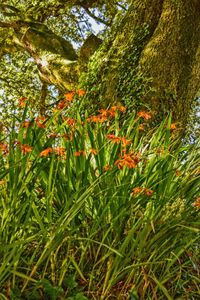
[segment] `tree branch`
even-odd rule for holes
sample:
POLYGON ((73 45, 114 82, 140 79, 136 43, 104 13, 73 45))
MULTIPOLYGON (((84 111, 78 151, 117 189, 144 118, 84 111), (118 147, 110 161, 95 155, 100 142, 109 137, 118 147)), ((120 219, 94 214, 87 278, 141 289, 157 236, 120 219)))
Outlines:
POLYGON ((17 22, 7 22, 9 23, 5 22, 1 22, 0 20, 0 27, 3 28, 16 28, 19 26, 15 23, 17 22))
POLYGON ((99 22, 105 25, 110 27, 111 26, 111 22, 106 22, 108 21, 103 20, 95 15, 86 7, 82 6, 89 16, 98 22, 99 22))

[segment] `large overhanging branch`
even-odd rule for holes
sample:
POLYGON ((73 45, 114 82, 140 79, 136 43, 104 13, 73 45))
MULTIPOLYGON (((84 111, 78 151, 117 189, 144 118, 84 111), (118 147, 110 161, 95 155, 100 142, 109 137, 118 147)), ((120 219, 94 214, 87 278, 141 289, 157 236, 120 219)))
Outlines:
POLYGON ((0 20, 0 27, 3 28, 17 28, 18 26, 16 22, 1 22, 0 20))

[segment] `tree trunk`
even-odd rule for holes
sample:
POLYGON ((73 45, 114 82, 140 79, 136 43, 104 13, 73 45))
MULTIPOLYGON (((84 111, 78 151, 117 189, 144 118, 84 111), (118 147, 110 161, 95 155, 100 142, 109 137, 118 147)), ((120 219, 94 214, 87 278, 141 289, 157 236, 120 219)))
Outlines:
POLYGON ((146 105, 157 114, 163 113, 171 111, 176 122, 180 122, 183 127, 186 126, 190 113, 191 106, 200 88, 200 1, 196 0, 185 1, 183 0, 133 0, 131 5, 126 15, 115 31, 107 45, 97 53, 94 59, 99 61, 99 65, 93 64, 90 65, 88 80, 99 89, 99 98, 107 104, 111 101, 128 101, 132 101, 136 100, 135 106, 146 105), (94 73, 97 73, 94 81, 94 73))

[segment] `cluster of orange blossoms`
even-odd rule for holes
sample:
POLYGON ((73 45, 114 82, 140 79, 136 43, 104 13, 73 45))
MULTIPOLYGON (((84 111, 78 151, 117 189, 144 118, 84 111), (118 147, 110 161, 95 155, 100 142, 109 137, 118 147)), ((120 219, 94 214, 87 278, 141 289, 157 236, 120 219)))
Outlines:
POLYGON ((78 121, 72 118, 64 118, 64 120, 67 124, 69 127, 75 127, 75 126, 77 122, 78 121))
POLYGON ((51 148, 53 147, 49 147, 40 152, 40 157, 45 157, 49 155, 50 153, 54 153, 60 156, 64 156, 66 155, 66 151, 64 147, 59 147, 51 148))
POLYGON ((133 187, 132 194, 131 192, 132 196, 136 196, 141 193, 145 194, 146 196, 151 197, 153 194, 153 190, 146 188, 139 187, 135 187, 134 189, 133 187))
POLYGON ((125 166, 126 167, 131 168, 129 169, 134 168, 136 168, 140 160, 140 153, 135 154, 133 153, 127 153, 126 155, 126 153, 120 157, 122 158, 120 159, 119 159, 115 162, 115 166, 116 164, 120 170, 125 166))
POLYGON ((76 92, 79 97, 80 97, 84 96, 86 92, 84 90, 80 89, 79 89, 75 92, 76 91, 71 91, 67 93, 64 94, 65 99, 60 101, 57 106, 57 109, 61 110, 62 109, 66 107, 66 105, 67 107, 69 103, 73 101, 74 97, 76 94, 76 92))
POLYGON ((86 120, 89 122, 104 123, 102 122, 108 121, 106 120, 110 117, 111 118, 115 117, 117 111, 123 112, 123 114, 126 110, 127 109, 123 106, 114 106, 109 109, 101 109, 99 110, 100 114, 93 116, 90 117, 86 120))
POLYGON ((130 144, 131 144, 131 141, 129 140, 124 137, 115 136, 114 134, 111 134, 107 135, 107 138, 109 139, 114 143, 119 143, 121 142, 123 147, 125 147, 130 144))
POLYGON ((141 111, 137 113, 138 116, 146 120, 148 120, 152 118, 152 116, 149 112, 143 111, 141 111))

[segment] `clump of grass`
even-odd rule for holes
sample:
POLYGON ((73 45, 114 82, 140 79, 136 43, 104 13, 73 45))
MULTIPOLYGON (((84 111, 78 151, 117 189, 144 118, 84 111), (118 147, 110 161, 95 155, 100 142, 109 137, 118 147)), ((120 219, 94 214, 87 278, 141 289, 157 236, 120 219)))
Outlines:
POLYGON ((53 299, 175 299, 183 296, 192 299, 199 295, 199 216, 199 182, 200 175, 198 161, 199 145, 181 146, 176 137, 177 127, 169 117, 153 130, 149 125, 152 115, 148 112, 133 113, 127 118, 122 117, 126 108, 118 106, 105 110, 100 110, 99 114, 94 116, 81 115, 77 112, 73 118, 66 114, 66 107, 61 105, 50 117, 40 116, 36 118, 30 118, 27 105, 24 109, 21 119, 14 119, 10 132, 4 132, 1 137, 0 199, 0 244, 0 282, 2 299, 42 299, 46 297, 53 299))

